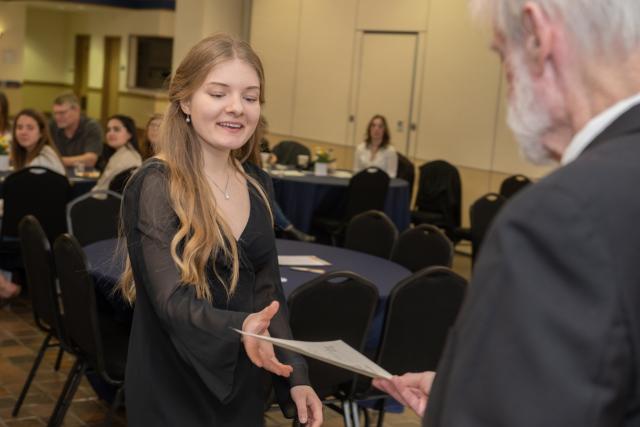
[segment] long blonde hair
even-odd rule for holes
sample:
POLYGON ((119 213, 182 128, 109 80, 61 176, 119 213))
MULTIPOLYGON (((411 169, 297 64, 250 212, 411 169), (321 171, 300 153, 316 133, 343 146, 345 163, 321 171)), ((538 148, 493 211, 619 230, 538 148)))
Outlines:
MULTIPOLYGON (((224 34, 218 34, 202 40, 192 47, 177 69, 169 87, 169 105, 163 119, 159 144, 159 153, 168 167, 168 191, 171 204, 179 220, 179 226, 170 247, 172 257, 178 268, 182 285, 195 287, 197 298, 213 301, 205 272, 207 265, 219 256, 223 257, 231 267, 231 276, 226 280, 219 275, 214 266, 215 275, 224 286, 229 298, 234 292, 239 278, 239 260, 237 243, 229 226, 218 213, 214 196, 203 173, 204 164, 201 144, 191 124, 186 122, 186 117, 180 106, 181 102, 188 101, 196 90, 201 86, 212 69, 223 62, 235 59, 243 60, 256 71, 260 84, 259 103, 264 104, 264 73, 260 59, 247 43, 224 34)), ((267 195, 259 183, 238 167, 235 158, 242 163, 248 158, 262 135, 264 123, 260 119, 255 132, 243 146, 231 153, 233 167, 245 176, 247 182, 255 188, 265 204, 273 220, 267 195)), ((134 302, 136 294, 130 261, 127 255, 126 267, 118 287, 129 302, 134 302)))

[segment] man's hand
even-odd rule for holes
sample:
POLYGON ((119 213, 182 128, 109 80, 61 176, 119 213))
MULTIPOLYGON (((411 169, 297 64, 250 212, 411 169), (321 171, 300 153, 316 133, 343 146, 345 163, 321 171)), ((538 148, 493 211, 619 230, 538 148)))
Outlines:
POLYGON ((435 377, 435 372, 428 371, 419 373, 407 373, 401 376, 393 376, 390 380, 380 379, 373 379, 373 386, 387 393, 404 405, 408 406, 421 417, 423 416, 426 408, 432 384, 435 377))
MULTIPOLYGON (((293 369, 291 366, 282 364, 276 357, 271 343, 248 336, 243 336, 242 338, 247 355, 255 365, 280 376, 289 377, 293 369)), ((275 315, 280 307, 278 301, 274 301, 260 312, 250 314, 243 323, 242 328, 243 331, 255 334, 269 336, 268 328, 271 320, 275 315)))
POLYGON ((305 424, 310 427, 317 427, 321 426, 323 419, 322 404, 315 392, 311 387, 302 385, 304 386, 296 386, 291 388, 291 396, 297 407, 298 419, 301 424, 305 424))

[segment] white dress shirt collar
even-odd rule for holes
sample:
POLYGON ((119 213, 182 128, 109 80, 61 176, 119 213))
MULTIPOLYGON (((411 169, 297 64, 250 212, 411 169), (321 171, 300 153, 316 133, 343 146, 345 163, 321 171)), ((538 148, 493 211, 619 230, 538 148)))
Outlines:
POLYGON ((622 100, 605 110, 593 118, 576 134, 563 154, 561 161, 561 165, 566 165, 574 160, 588 147, 590 143, 612 123, 623 114, 637 104, 640 104, 640 93, 631 97, 622 100))

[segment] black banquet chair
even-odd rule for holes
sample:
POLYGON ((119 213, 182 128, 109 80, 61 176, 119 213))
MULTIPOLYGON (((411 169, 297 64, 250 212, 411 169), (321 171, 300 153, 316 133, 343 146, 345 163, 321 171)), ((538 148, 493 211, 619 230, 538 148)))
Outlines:
POLYGON ((527 186, 531 184, 531 180, 527 177, 521 174, 517 174, 506 178, 502 181, 500 188, 499 193, 502 196, 506 199, 508 199, 527 186))
POLYGON ((363 170, 352 176, 348 185, 344 200, 341 204, 342 209, 337 208, 343 212, 337 217, 326 217, 316 216, 313 220, 313 227, 329 235, 334 246, 339 244, 344 236, 345 228, 347 224, 354 216, 367 211, 372 210, 384 211, 384 207, 390 181, 389 175, 380 169, 375 167, 371 167, 363 170))
POLYGON ((431 224, 443 229, 450 239, 457 240, 456 232, 461 224, 461 182, 458 170, 455 166, 443 160, 434 160, 421 165, 416 200, 416 208, 411 214, 412 222, 417 225, 422 224, 431 224))
POLYGON ((481 248, 482 243, 487 232, 493 220, 506 201, 506 199, 500 195, 495 193, 488 193, 475 201, 470 207, 470 225, 472 249, 472 261, 475 261, 481 248))
MULTIPOLYGON (((363 351, 367 335, 378 301, 378 291, 374 285, 360 276, 350 272, 342 271, 323 274, 295 289, 288 298, 288 304, 291 327, 294 339, 306 341, 325 341, 341 339, 356 350, 363 351)), ((347 425, 351 425, 352 412, 357 406, 349 401, 355 386, 356 375, 346 370, 329 365, 307 357, 310 381, 315 391, 328 407, 341 412, 347 425), (330 396, 341 402, 341 406, 336 405, 329 400, 330 396)))
MULTIPOLYGON (((376 360, 379 365, 392 374, 399 375, 408 372, 435 371, 444 348, 450 328, 453 326, 463 302, 467 287, 467 281, 447 267, 431 267, 422 270, 399 282, 392 290, 389 297, 381 341, 376 360)), ((374 408, 380 411, 377 425, 382 427, 384 416, 384 398, 378 400, 374 408)), ((380 396, 381 391, 369 389, 369 396, 375 395, 380 396)), ((368 415, 365 409, 365 424, 368 425, 368 415)))
POLYGON ((387 259, 391 257, 391 252, 398 236, 398 231, 395 225, 383 211, 372 210, 356 215, 351 219, 346 228, 344 246, 345 248, 365 253, 387 259))
POLYGON ((49 241, 53 242, 57 236, 67 231, 65 216, 66 205, 71 196, 71 187, 67 178, 46 168, 38 167, 28 167, 8 175, 3 183, 2 196, 4 200, 4 210, 0 232, 0 268, 13 271, 22 270, 22 265, 18 240, 19 230, 19 224, 22 218, 28 215, 33 215, 40 223, 49 241))
POLYGON ((128 181, 138 168, 136 167, 132 167, 121 172, 115 175, 111 181, 109 185, 109 190, 119 194, 123 194, 125 188, 128 181))
POLYGON ((400 153, 397 153, 398 158, 397 175, 397 179, 402 179, 408 182, 409 186, 409 202, 410 204, 413 196, 413 190, 415 178, 415 167, 413 163, 407 157, 400 153))
POLYGON ((66 210, 67 214, 66 216, 69 233, 77 239, 81 246, 85 246, 98 241, 105 240, 118 237, 118 231, 122 196, 118 193, 108 190, 90 192, 76 198, 68 203, 66 210))
POLYGON ((309 160, 311 160, 311 152, 306 146, 296 141, 282 141, 273 147, 272 153, 277 156, 277 163, 284 165, 297 166, 297 155, 305 155, 309 156, 309 160))
POLYGON ((12 411, 12 416, 17 416, 26 395, 41 363, 46 350, 50 348, 60 348, 55 366, 55 370, 59 369, 64 346, 62 342, 63 333, 61 315, 56 286, 56 279, 51 245, 37 219, 31 214, 22 219, 19 225, 20 245, 29 288, 34 321, 37 327, 46 334, 44 338, 19 396, 12 411))
POLYGON ((66 340, 72 348, 77 358, 70 371, 65 385, 51 417, 50 425, 58 426, 63 423, 65 415, 82 378, 86 372, 95 372, 108 384, 118 387, 116 394, 107 417, 107 425, 111 425, 115 410, 122 401, 124 389, 124 377, 129 336, 128 325, 120 325, 110 321, 103 316, 99 318, 96 305, 95 287, 87 269, 85 256, 77 240, 68 234, 64 234, 57 239, 54 245, 54 256, 60 287, 64 314, 63 319, 66 340))
POLYGON ((413 272, 432 266, 440 266, 451 267, 453 259, 454 252, 452 243, 442 231, 436 227, 428 224, 423 224, 406 230, 399 236, 391 256, 391 260, 405 267, 413 272))

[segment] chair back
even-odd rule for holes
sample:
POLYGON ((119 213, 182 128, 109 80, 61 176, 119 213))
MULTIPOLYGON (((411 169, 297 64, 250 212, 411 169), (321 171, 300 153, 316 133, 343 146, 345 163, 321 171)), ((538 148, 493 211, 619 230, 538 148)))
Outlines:
POLYGON ((531 183, 531 180, 527 177, 521 174, 517 174, 504 179, 501 184, 499 192, 500 195, 507 199, 511 197, 531 183))
POLYGON ((425 268, 435 266, 440 266, 451 267, 453 259, 454 252, 452 243, 442 231, 436 227, 428 224, 424 224, 405 230, 399 237, 393 250, 391 260, 402 265, 411 271, 416 272, 425 268))
POLYGON ((82 247, 97 241, 110 239, 118 237, 118 233, 120 214, 120 209, 122 198, 121 194, 108 190, 101 191, 92 191, 76 198, 67 204, 66 216, 69 233, 77 239, 82 247))
POLYGON ((115 175, 109 184, 109 190, 119 194, 123 194, 127 183, 130 178, 133 174, 139 167, 132 167, 125 170, 115 175))
POLYGON ((443 160, 435 160, 423 164, 420 168, 419 184, 416 202, 418 213, 423 213, 423 219, 417 223, 429 223, 444 229, 448 234, 461 225, 461 182, 459 173, 456 167, 443 160))
POLYGON ((8 175, 3 184, 4 211, 0 233, 1 238, 17 238, 19 234, 18 226, 21 219, 27 215, 33 215, 40 223, 49 241, 53 242, 57 236, 67 231, 65 216, 65 209, 71 193, 70 183, 66 177, 42 167, 29 167, 8 175))
POLYGON ((476 200, 470 207, 470 218, 472 250, 472 257, 475 261, 483 240, 494 218, 504 204, 506 199, 500 195, 495 193, 488 193, 476 200))
POLYGON ((397 153, 398 159, 397 178, 402 179, 408 182, 410 191, 409 202, 411 203, 412 198, 413 194, 413 189, 415 177, 415 166, 407 157, 400 153, 397 153))
MULTIPOLYGON (((288 298, 291 327, 294 339, 308 341, 324 341, 340 339, 357 350, 362 351, 378 300, 378 292, 375 286, 362 277, 350 272, 341 271, 324 274, 295 289, 288 298)), ((355 377, 354 373, 311 359, 307 359, 311 383, 321 399, 353 388, 355 377)))
POLYGON ((62 299, 63 313, 63 325, 67 339, 75 353, 79 354, 100 372, 104 371, 103 349, 98 319, 94 284, 89 274, 84 253, 76 239, 68 234, 63 234, 54 242, 54 256, 59 282, 62 299))
POLYGON ((467 285, 466 280, 446 267, 431 267, 420 271, 401 281, 394 287, 389 296, 382 336, 377 359, 379 365, 391 373, 396 375, 410 372, 435 371, 446 341, 450 327, 453 325, 463 301, 467 285))
POLYGON ((356 215, 371 210, 375 210, 384 211, 385 201, 389 186, 390 179, 387 173, 376 167, 371 167, 363 170, 352 176, 349 182, 346 197, 345 220, 348 221, 356 215))
POLYGON ((57 292, 55 271, 50 243, 38 220, 33 215, 28 215, 20 221, 19 227, 20 245, 32 304, 32 308, 35 322, 38 327, 46 332, 51 332, 57 337, 61 338, 61 322, 59 302, 57 292))
POLYGON ((387 259, 391 256, 392 250, 398 236, 398 231, 395 225, 387 216, 383 211, 372 210, 354 216, 349 222, 346 229, 344 244, 345 248, 365 253, 387 259))
POLYGON ((282 141, 272 148, 272 153, 277 156, 277 163, 279 164, 295 166, 297 165, 297 155, 307 155, 311 161, 311 151, 304 145, 296 141, 282 141))

